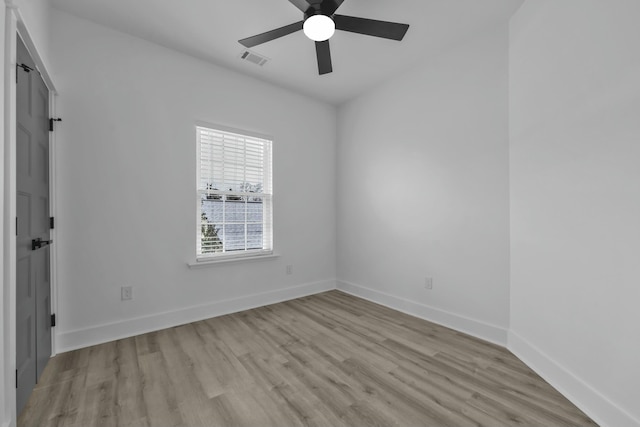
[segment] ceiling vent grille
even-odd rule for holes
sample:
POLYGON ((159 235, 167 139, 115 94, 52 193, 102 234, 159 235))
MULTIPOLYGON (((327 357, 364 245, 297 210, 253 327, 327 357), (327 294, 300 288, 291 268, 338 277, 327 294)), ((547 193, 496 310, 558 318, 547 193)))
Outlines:
POLYGON ((269 60, 270 59, 255 53, 248 50, 243 50, 240 55, 240 59, 247 61, 256 65, 262 66, 268 62, 269 60))

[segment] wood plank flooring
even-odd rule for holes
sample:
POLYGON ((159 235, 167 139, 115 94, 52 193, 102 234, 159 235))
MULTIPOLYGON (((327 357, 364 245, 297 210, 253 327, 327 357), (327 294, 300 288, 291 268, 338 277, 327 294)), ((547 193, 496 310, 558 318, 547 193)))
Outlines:
POLYGON ((508 351, 500 347, 337 291, 321 294, 146 334, 58 355, 51 360, 19 419, 19 427, 74 426, 257 426, 593 426, 597 425, 508 351))

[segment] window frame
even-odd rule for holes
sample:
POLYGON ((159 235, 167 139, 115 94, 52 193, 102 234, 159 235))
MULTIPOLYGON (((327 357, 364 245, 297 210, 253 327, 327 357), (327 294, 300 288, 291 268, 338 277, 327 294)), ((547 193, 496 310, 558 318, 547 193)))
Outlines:
MULTIPOLYGON (((189 263, 190 267, 209 264, 215 264, 228 261, 236 261, 275 258, 274 248, 273 225, 273 136, 203 121, 196 121, 194 126, 196 149, 196 222, 195 263, 189 263), (218 253, 210 253, 204 254, 200 253, 201 235, 202 194, 205 190, 200 187, 202 174, 201 165, 201 144, 199 128, 203 128, 218 132, 235 134, 240 136, 265 140, 269 145, 267 149, 268 159, 263 174, 269 174, 268 178, 270 192, 258 193, 263 197, 269 197, 269 203, 263 203, 263 218, 262 223, 263 233, 268 233, 267 238, 263 236, 263 249, 249 249, 218 253), (264 248, 265 241, 270 243, 270 248, 264 248)), ((230 192, 233 194, 242 194, 249 197, 257 193, 230 192)), ((218 190, 215 192, 227 195, 229 191, 218 190)))

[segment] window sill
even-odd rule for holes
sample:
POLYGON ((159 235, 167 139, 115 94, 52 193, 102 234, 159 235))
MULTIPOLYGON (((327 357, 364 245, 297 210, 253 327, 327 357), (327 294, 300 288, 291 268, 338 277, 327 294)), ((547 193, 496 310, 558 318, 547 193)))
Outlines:
POLYGON ((198 260, 194 262, 188 262, 187 264, 190 269, 196 269, 203 268, 212 267, 223 264, 235 263, 250 262, 260 261, 274 259, 280 257, 280 254, 271 253, 273 254, 259 255, 238 257, 234 257, 215 259, 206 259, 198 260))

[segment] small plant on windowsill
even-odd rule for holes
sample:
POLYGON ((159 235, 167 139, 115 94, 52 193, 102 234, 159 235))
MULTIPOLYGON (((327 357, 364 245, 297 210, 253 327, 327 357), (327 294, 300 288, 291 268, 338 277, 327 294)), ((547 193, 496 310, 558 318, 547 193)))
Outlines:
MULTIPOLYGON (((229 195, 228 194, 226 198, 228 202, 229 201, 240 201, 242 200, 242 196, 229 195)), ((233 191, 230 187, 229 190, 230 192, 233 191)))
MULTIPOLYGON (((243 182, 245 183, 242 183, 240 188, 242 192, 253 193, 258 193, 262 192, 262 183, 252 184, 248 182, 243 182)), ((261 198, 257 196, 248 196, 247 201, 251 203, 252 202, 262 202, 261 198)))
MULTIPOLYGON (((208 199, 206 200, 219 200, 223 197, 221 195, 215 194, 207 194, 206 198, 208 199)), ((208 192, 213 191, 218 191, 218 189, 212 186, 214 185, 211 184, 207 184, 207 190, 208 192)))

